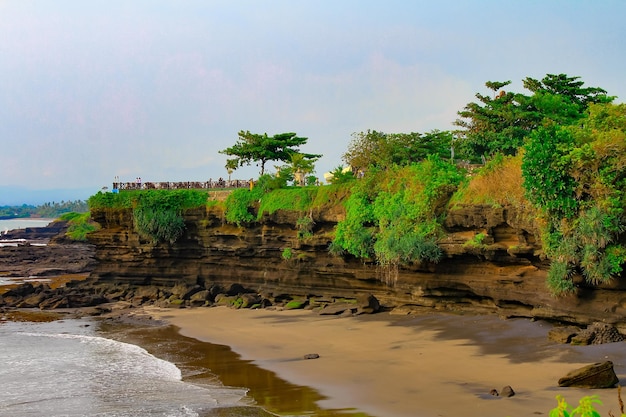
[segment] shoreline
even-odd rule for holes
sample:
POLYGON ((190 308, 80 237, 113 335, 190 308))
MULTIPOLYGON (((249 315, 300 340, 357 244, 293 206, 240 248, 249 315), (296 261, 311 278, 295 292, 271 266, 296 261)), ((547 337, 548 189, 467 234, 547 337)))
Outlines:
POLYGON ((575 406, 583 395, 599 395, 604 404, 597 407, 600 414, 608 416, 608 412, 619 413, 617 389, 594 390, 558 387, 557 380, 572 370, 596 362, 612 360, 621 384, 626 374, 626 355, 623 342, 588 346, 558 345, 548 341, 547 334, 552 325, 523 319, 500 319, 494 316, 459 316, 442 313, 428 313, 418 316, 395 316, 384 313, 352 317, 320 316, 309 310, 237 310, 221 307, 181 309, 164 309, 146 306, 141 313, 177 327, 181 335, 208 343, 228 346, 243 359, 291 383, 312 388, 322 396, 317 402, 321 408, 329 410, 356 410, 374 417, 439 417, 463 415, 467 417, 547 415, 556 405, 556 394, 564 396, 568 403, 575 406), (517 394, 509 398, 490 395, 492 389, 499 391, 509 384, 517 394), (304 360, 306 354, 320 354, 318 359, 304 360))

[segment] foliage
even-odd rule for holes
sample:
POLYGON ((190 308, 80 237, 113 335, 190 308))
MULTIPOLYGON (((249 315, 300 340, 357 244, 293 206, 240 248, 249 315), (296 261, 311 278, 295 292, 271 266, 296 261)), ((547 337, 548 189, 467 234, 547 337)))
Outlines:
POLYGON ((354 133, 347 151, 342 158, 351 168, 354 172, 363 171, 373 167, 381 169, 386 169, 396 165, 404 166, 424 160, 428 155, 437 155, 443 158, 450 156, 450 146, 453 138, 452 133, 435 130, 425 134, 415 132, 407 133, 386 133, 369 130, 365 132, 354 133))
POLYGON ((349 195, 349 188, 345 185, 336 185, 281 188, 283 183, 276 176, 266 175, 260 177, 253 190, 243 189, 234 190, 229 196, 225 203, 226 208, 225 217, 227 221, 240 226, 249 223, 260 220, 264 214, 272 214, 279 210, 287 210, 310 213, 311 209, 320 209, 334 207, 349 195))
POLYGON ((306 177, 310 174, 314 172, 315 168, 315 162, 320 156, 313 156, 306 154, 296 152, 291 155, 290 166, 295 177, 295 185, 299 185, 301 186, 306 185, 306 177))
POLYGON ((561 395, 557 395, 558 406, 549 412, 549 417, 573 417, 577 416, 584 417, 600 417, 600 414, 595 410, 594 404, 602 404, 602 403, 597 395, 585 396, 580 399, 578 407, 572 409, 570 406, 561 395))
POLYGON ((462 129, 457 132, 458 140, 455 146, 460 157, 475 160, 496 154, 515 155, 524 144, 528 136, 539 127, 551 124, 572 124, 584 117, 587 107, 594 103, 610 103, 614 98, 606 95, 606 91, 596 87, 583 87, 584 83, 577 77, 570 77, 564 74, 548 74, 541 81, 530 78, 523 80, 524 87, 532 92, 530 96, 518 93, 506 92, 501 89, 511 82, 487 82, 486 87, 493 91, 493 97, 476 93, 478 101, 470 103, 458 112, 459 118, 453 123, 462 129))
POLYGON ((285 248, 282 252, 281 256, 282 256, 283 259, 287 261, 292 259, 293 255, 293 252, 291 248, 285 248))
POLYGON ((153 243, 164 242, 174 243, 183 235, 185 227, 184 220, 178 211, 170 208, 163 208, 146 206, 134 210, 133 217, 135 230, 143 237, 151 240, 153 243))
POLYGON ((344 184, 353 180, 356 178, 353 173, 351 169, 347 169, 341 166, 337 166, 334 170, 330 172, 331 176, 328 181, 332 184, 344 184))
POLYGON ((59 220, 68 222, 68 228, 66 234, 71 240, 80 241, 87 241, 86 235, 98 229, 98 225, 90 221, 90 212, 82 213, 70 212, 64 214, 59 217, 59 220))
POLYGON ((570 130, 554 125, 544 128, 540 128, 530 136, 530 140, 526 146, 522 166, 522 174, 528 199, 533 203, 547 210, 550 216, 554 216, 571 218, 576 212, 578 208, 578 202, 575 196, 574 191, 576 184, 574 179, 569 175, 570 163, 567 155, 575 142, 570 130))
POLYGON ((264 194, 263 187, 259 186, 255 186, 252 190, 246 189, 237 189, 230 193, 226 201, 226 207, 225 218, 229 223, 233 223, 240 226, 246 223, 250 223, 256 220, 256 216, 254 210, 260 200, 264 194))
MULTIPOLYGON (((248 131, 240 131, 238 135, 238 140, 235 145, 219 152, 234 157, 229 160, 237 162, 227 162, 229 166, 238 166, 249 165, 254 162, 258 162, 261 167, 260 175, 265 175, 265 162, 272 161, 277 161, 290 162, 293 154, 299 153, 299 146, 306 144, 309 138, 299 137, 294 133, 287 133, 277 134, 271 137, 266 134, 255 134, 248 131)), ((322 155, 308 154, 303 154, 305 159, 317 159, 322 155)))
POLYGON ((140 191, 113 193, 104 193, 100 192, 88 199, 90 209, 111 209, 132 208, 134 225, 136 231, 144 238, 150 240, 154 243, 165 242, 173 243, 183 235, 185 227, 182 212, 187 209, 206 206, 207 202, 207 193, 199 190, 144 190, 140 191))
POLYGON ((580 77, 570 77, 564 74, 547 74, 541 81, 528 77, 523 80, 524 87, 536 94, 541 93, 556 95, 560 96, 569 102, 577 106, 580 112, 584 112, 590 104, 605 103, 609 103, 613 101, 614 97, 608 96, 606 91, 597 87, 583 87, 584 82, 580 81, 580 77))
POLYGON ((484 245, 484 241, 486 237, 487 236, 483 233, 479 233, 475 235, 474 234, 473 238, 465 242, 464 245, 466 247, 482 248, 484 245))
POLYGON ((298 238, 303 239, 310 238, 313 233, 313 228, 315 224, 311 216, 303 216, 297 220, 296 225, 297 230, 298 228, 298 238))
POLYGON ((548 277, 548 286, 555 295, 576 291, 570 278, 579 272, 591 286, 604 283, 621 274, 626 260, 626 248, 623 244, 623 233, 626 229, 626 218, 624 213, 626 190, 626 105, 593 104, 588 107, 585 118, 570 126, 551 125, 540 128, 532 134, 524 152, 522 170, 528 198, 542 213, 544 226, 542 237, 544 250, 552 262, 548 277))
POLYGON ((385 171, 368 172, 364 178, 356 183, 350 196, 346 202, 346 218, 337 225, 331 250, 336 253, 341 250, 361 258, 375 258, 378 264, 393 271, 400 265, 405 265, 417 262, 437 262, 442 254, 435 242, 441 230, 439 218, 443 208, 461 180, 462 176, 457 167, 433 155, 423 162, 403 167, 395 167, 385 171))
POLYGON ((48 202, 37 206, 24 204, 19 206, 0 206, 0 219, 23 218, 33 217, 52 218, 57 218, 65 213, 75 212, 78 213, 84 213, 88 211, 87 201, 77 200, 74 201, 48 202))

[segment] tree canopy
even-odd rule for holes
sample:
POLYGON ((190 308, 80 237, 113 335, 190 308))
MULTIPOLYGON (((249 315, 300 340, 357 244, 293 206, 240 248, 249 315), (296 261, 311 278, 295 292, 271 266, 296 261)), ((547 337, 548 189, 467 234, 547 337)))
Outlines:
POLYGON ((371 167, 385 169, 395 166, 406 166, 424 160, 430 155, 437 155, 443 158, 450 158, 450 147, 453 136, 451 132, 434 130, 428 133, 423 134, 415 132, 407 133, 385 133, 372 130, 364 132, 354 133, 347 151, 343 156, 344 162, 352 167, 354 171, 364 170, 371 167))
POLYGON ((458 138, 456 146, 459 154, 468 159, 474 160, 500 153, 513 156, 524 145, 527 138, 535 129, 550 123, 569 124, 584 117, 588 105, 595 103, 610 103, 615 98, 607 95, 605 90, 597 87, 583 87, 584 83, 579 77, 571 77, 564 74, 547 74, 541 81, 528 77, 523 80, 523 85, 532 95, 518 93, 506 92, 503 88, 509 85, 512 81, 498 82, 489 81, 484 85, 492 91, 493 96, 476 94, 478 101, 467 104, 458 114, 460 118, 453 123, 461 128, 457 133, 458 138))
POLYGON ((291 162, 293 154, 303 154, 305 159, 315 159, 321 157, 321 155, 301 153, 299 147, 307 143, 308 138, 296 136, 296 133, 283 133, 272 136, 266 134, 256 134, 249 131, 240 131, 238 135, 238 139, 235 145, 220 151, 220 153, 236 157, 228 160, 233 162, 226 162, 230 167, 237 166, 250 165, 255 162, 261 166, 260 175, 264 175, 265 171, 265 164, 269 161, 274 161, 291 162))

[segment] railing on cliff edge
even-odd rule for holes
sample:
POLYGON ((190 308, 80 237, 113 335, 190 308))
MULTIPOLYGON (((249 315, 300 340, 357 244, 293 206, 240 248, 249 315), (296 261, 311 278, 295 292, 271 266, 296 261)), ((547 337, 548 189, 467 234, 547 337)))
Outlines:
POLYGON ((161 189, 168 190, 191 189, 216 189, 239 188, 249 188, 253 180, 228 180, 218 179, 220 180, 198 181, 166 182, 143 182, 139 181, 131 182, 113 182, 113 187, 114 192, 118 191, 137 190, 154 190, 161 189))

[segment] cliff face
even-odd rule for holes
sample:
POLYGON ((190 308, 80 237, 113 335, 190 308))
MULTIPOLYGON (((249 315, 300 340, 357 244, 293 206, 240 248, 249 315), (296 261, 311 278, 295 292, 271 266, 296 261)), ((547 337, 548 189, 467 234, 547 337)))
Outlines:
POLYGON ((551 296, 545 286, 547 263, 544 259, 531 224, 513 209, 471 206, 456 209, 447 213, 445 224, 447 236, 439 242, 446 255, 439 264, 415 265, 397 270, 382 270, 375 265, 349 256, 338 257, 330 254, 328 248, 335 225, 345 215, 341 210, 313 213, 314 228, 312 237, 299 238, 296 224, 299 213, 279 211, 246 228, 240 228, 223 222, 221 211, 213 209, 191 210, 185 213, 186 231, 183 237, 173 245, 163 244, 154 245, 141 239, 133 230, 131 210, 94 210, 91 215, 103 228, 89 236, 95 245, 97 265, 91 276, 100 280, 124 283, 173 285, 178 282, 227 285, 238 283, 262 293, 321 296, 331 298, 353 298, 360 293, 372 293, 386 306, 401 308, 425 307, 463 312, 496 312, 505 316, 545 318, 581 324, 603 321, 626 329, 626 288, 618 283, 594 289, 579 285, 578 294, 557 299, 551 296))

